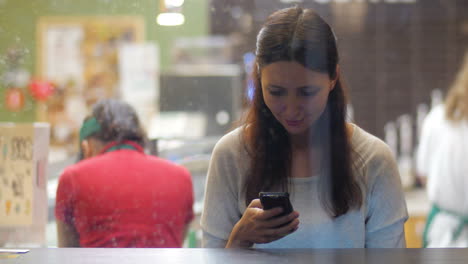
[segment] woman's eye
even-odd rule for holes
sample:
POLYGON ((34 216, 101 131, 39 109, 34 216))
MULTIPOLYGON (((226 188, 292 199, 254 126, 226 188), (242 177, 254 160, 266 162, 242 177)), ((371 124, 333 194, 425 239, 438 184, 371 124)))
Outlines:
POLYGON ((269 93, 274 96, 281 96, 285 94, 283 91, 274 91, 270 90, 269 93))
POLYGON ((303 90, 300 92, 301 96, 313 96, 317 94, 317 91, 315 90, 313 91, 303 90))

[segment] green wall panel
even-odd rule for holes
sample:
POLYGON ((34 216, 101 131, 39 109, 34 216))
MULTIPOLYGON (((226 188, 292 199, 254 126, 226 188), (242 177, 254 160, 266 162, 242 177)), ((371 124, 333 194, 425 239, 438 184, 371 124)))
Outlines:
MULTIPOLYGON (((170 56, 172 43, 176 37, 200 36, 208 34, 209 28, 209 0, 186 0, 183 9, 185 17, 185 25, 170 27, 157 26, 156 19, 159 9, 159 0, 0 0, 0 72, 1 76, 7 69, 5 54, 8 48, 14 47, 19 48, 24 54, 21 65, 34 75, 36 59, 36 23, 41 16, 96 16, 103 15, 108 16, 117 15, 142 16, 145 22, 145 37, 147 41, 155 42, 160 46, 161 59, 160 63, 163 71, 170 67, 170 56)), ((15 113, 6 110, 4 104, 4 93, 6 88, 0 81, 0 121, 30 122, 35 120, 34 102, 27 95, 26 106, 23 111, 15 113)))

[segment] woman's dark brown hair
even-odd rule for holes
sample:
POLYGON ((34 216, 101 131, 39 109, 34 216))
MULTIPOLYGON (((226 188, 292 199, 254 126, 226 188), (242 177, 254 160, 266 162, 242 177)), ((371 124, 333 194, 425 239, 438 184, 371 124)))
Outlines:
POLYGON ((340 78, 337 74, 338 54, 335 37, 329 25, 311 9, 305 9, 298 7, 294 7, 281 10, 271 14, 257 36, 256 63, 253 74, 255 85, 254 98, 246 117, 243 135, 251 161, 245 187, 246 203, 258 197, 259 191, 278 190, 287 190, 291 169, 291 147, 289 135, 285 129, 275 118, 264 102, 261 83, 261 71, 264 66, 280 61, 293 61, 299 63, 308 69, 329 74, 331 79, 338 78, 334 88, 330 93, 326 108, 317 122, 318 133, 321 143, 323 156, 322 163, 322 172, 326 175, 327 183, 323 187, 320 194, 322 205, 332 216, 337 217, 347 212, 352 208, 360 207, 363 199, 361 190, 351 171, 350 154, 351 150, 345 122, 346 110, 346 99, 340 78))
POLYGON ((104 99, 97 102, 93 107, 91 117, 95 117, 101 127, 100 131, 93 134, 90 137, 97 139, 105 143, 116 142, 120 143, 126 141, 132 141, 144 147, 146 142, 146 135, 140 123, 138 116, 133 108, 128 104, 122 101, 114 99, 104 99))

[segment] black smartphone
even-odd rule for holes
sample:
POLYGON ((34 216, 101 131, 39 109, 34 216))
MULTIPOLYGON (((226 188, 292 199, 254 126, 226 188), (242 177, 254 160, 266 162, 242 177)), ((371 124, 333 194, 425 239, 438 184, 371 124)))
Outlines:
POLYGON ((277 207, 283 207, 283 212, 278 216, 282 216, 290 214, 293 210, 292 204, 290 202, 289 197, 289 193, 287 192, 260 192, 259 195, 260 200, 262 204, 264 210, 268 210, 277 207))

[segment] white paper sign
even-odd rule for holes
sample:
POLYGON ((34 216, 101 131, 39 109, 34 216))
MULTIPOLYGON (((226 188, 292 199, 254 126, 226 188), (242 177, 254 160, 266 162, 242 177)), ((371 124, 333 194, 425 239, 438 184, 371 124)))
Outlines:
POLYGON ((83 82, 83 78, 84 64, 82 50, 82 41, 84 37, 83 29, 79 26, 70 25, 66 26, 61 26, 54 26, 49 28, 47 32, 45 46, 45 51, 47 55, 46 59, 47 63, 45 71, 45 76, 47 79, 56 81, 61 84, 63 84, 70 80, 72 80, 77 83, 77 87, 80 87, 83 82))
POLYGON ((0 145, 1 149, 0 158, 0 226, 27 226, 32 224, 32 212, 34 192, 33 188, 34 180, 33 140, 34 134, 34 130, 33 126, 22 126, 18 127, 14 125, 10 126, 0 126, 0 145))
POLYGON ((143 44, 125 44, 120 47, 119 52, 119 64, 120 88, 121 98, 126 101, 135 101, 152 99, 154 103, 159 95, 159 49, 155 44, 149 43, 143 44))

